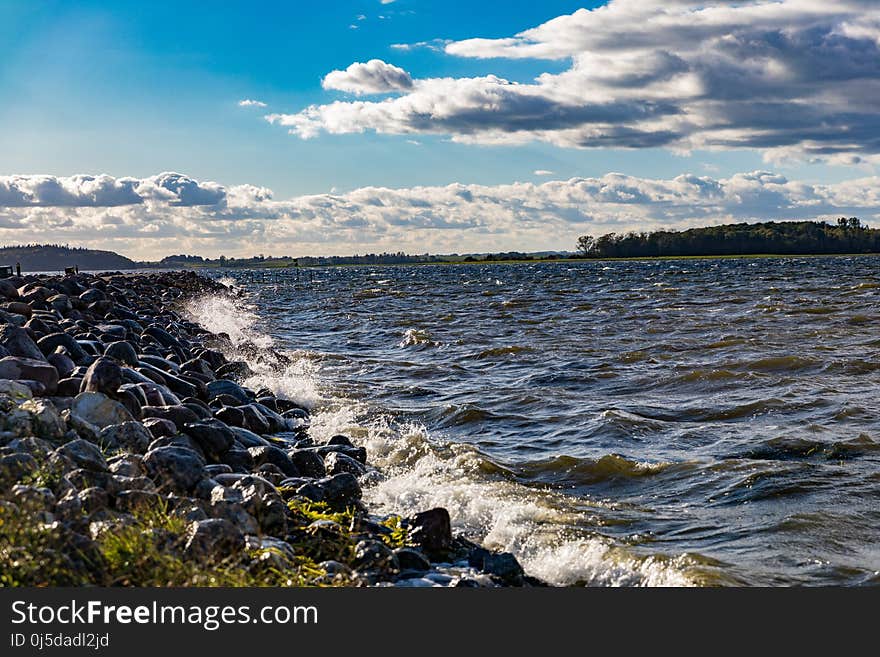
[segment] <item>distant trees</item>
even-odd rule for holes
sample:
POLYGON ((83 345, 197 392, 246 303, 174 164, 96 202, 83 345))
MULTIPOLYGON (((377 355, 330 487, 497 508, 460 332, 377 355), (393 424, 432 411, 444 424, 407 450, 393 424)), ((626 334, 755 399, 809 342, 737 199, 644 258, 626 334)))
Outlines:
POLYGON ((20 262, 23 272, 46 271, 61 271, 67 267, 77 266, 81 270, 117 270, 138 268, 140 264, 114 252, 52 244, 28 244, 24 245, 0 247, 0 265, 13 265, 20 262))
POLYGON ((742 223, 691 229, 683 231, 662 230, 650 232, 609 233, 596 238, 588 235, 580 237, 576 243, 580 256, 590 258, 725 255, 770 254, 880 253, 880 230, 870 228, 855 217, 841 217, 834 225, 818 221, 742 223))

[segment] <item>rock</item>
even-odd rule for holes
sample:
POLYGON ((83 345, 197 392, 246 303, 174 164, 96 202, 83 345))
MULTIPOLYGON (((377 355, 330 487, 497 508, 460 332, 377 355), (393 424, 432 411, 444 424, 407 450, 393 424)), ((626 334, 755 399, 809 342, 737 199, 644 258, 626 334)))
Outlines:
POLYGON ((201 559, 213 561, 219 561, 230 556, 239 554, 245 547, 244 537, 241 531, 233 524, 229 520, 213 518, 194 522, 190 525, 185 550, 189 555, 201 559))
POLYGON ((68 296, 64 294, 56 294, 46 299, 46 303, 63 315, 67 315, 73 308, 68 296))
POLYGON ((16 313, 11 313, 0 308, 0 323, 22 327, 27 323, 27 317, 16 313))
POLYGON ((451 521, 448 511, 440 506, 417 514, 408 521, 411 539, 417 543, 429 553, 441 553, 448 550, 452 543, 451 521))
POLYGON ((114 506, 117 510, 128 513, 144 508, 154 508, 162 501, 162 496, 154 491, 139 489, 127 489, 119 491, 115 496, 114 506))
POLYGON ((70 413, 101 429, 110 425, 134 421, 133 415, 120 403, 99 392, 82 392, 75 397, 70 413))
POLYGON ((231 468, 234 472, 241 473, 249 473, 254 470, 255 466, 254 460, 250 453, 246 450, 238 447, 233 447, 224 454, 221 458, 221 464, 226 465, 231 468))
POLYGON ((232 396, 238 400, 240 404, 245 405, 250 403, 253 399, 243 388, 231 380, 225 379, 219 379, 206 384, 209 399, 223 394, 232 396))
POLYGON ((0 278, 0 294, 7 299, 14 300, 19 299, 19 293, 17 289, 13 284, 6 280, 0 278))
POLYGON ((240 427, 230 427, 230 428, 235 436, 236 442, 245 448, 255 447, 272 446, 267 440, 248 430, 240 427))
POLYGON ((324 458, 324 465, 327 475, 332 475, 347 472, 357 476, 363 475, 366 471, 366 467, 358 461, 343 453, 337 452, 330 452, 324 458))
POLYGON ((200 422, 186 423, 182 430, 197 442, 210 460, 217 461, 230 450, 235 441, 235 435, 224 423, 214 420, 200 422))
POLYGON ((31 415, 31 425, 35 434, 40 438, 51 440, 59 440, 64 436, 66 429, 65 423, 55 406, 50 402, 39 399, 33 399, 23 402, 19 408, 27 412, 31 415))
POLYGON ((408 570, 421 572, 430 570, 431 566, 429 561, 418 551, 414 549, 405 547, 394 550, 400 569, 404 571, 408 570))
POLYGON ((289 477, 295 477, 300 475, 299 471, 296 467, 288 454, 280 448, 273 446, 266 446, 264 447, 254 447, 247 450, 250 454, 255 465, 259 466, 265 463, 271 463, 279 468, 289 477))
POLYGON ((270 432, 272 428, 270 424, 262 413, 253 405, 238 406, 242 414, 243 420, 241 426, 251 431, 260 435, 266 434, 270 432))
POLYGON ((107 471, 108 467, 104 457, 101 451, 97 446, 90 442, 82 439, 77 439, 69 442, 56 450, 56 452, 72 461, 78 467, 89 471, 102 472, 107 471))
POLYGON ((104 355, 109 358, 111 358, 135 368, 138 364, 138 356, 133 346, 126 341, 116 341, 108 344, 105 350, 104 355))
POLYGON ((176 347, 180 348, 181 346, 178 340, 169 333, 160 327, 153 325, 144 330, 143 335, 147 335, 155 339, 160 344, 166 347, 176 347))
POLYGON ((59 377, 56 369, 44 359, 38 359, 15 356, 8 356, 0 359, 0 378, 4 379, 37 381, 43 385, 47 394, 52 394, 56 391, 59 377))
POLYGON ((172 421, 161 418, 149 417, 144 419, 142 423, 144 427, 148 429, 154 438, 173 435, 177 433, 177 427, 172 421))
POLYGON ((65 353, 53 352, 47 356, 47 360, 57 371, 59 379, 68 378, 77 366, 72 359, 65 353))
POLYGON ((32 393, 29 387, 17 381, 8 379, 0 379, 0 396, 4 396, 9 397, 17 401, 21 401, 32 398, 32 393))
POLYGON ((13 356, 40 361, 45 361, 44 354, 37 345, 30 337, 25 329, 18 326, 8 324, 0 325, 0 346, 2 346, 13 356))
POLYGON ((187 491, 191 489, 202 479, 207 475, 204 462, 196 452, 179 446, 170 446, 152 449, 144 456, 144 464, 150 477, 160 486, 169 486, 173 489, 187 491))
POLYGON ((523 569, 514 555, 510 553, 495 553, 479 548, 472 551, 468 558, 468 562, 470 566, 488 574, 498 577, 505 584, 516 586, 522 586, 524 573, 523 569))
POLYGON ((187 423, 197 423, 200 419, 192 410, 181 405, 176 405, 172 406, 145 406, 141 409, 143 418, 154 417, 167 420, 173 423, 178 430, 182 429, 187 423))
POLYGON ((35 458, 29 454, 23 453, 9 454, 0 456, 0 486, 5 489, 19 482, 25 477, 38 469, 39 465, 35 458))
POLYGON ((56 392, 57 395, 63 397, 74 397, 79 393, 82 381, 82 378, 76 377, 71 377, 69 378, 63 378, 59 380, 56 392))
POLYGON ((333 508, 338 509, 349 507, 361 499, 362 492, 356 477, 349 473, 341 473, 322 479, 316 480, 297 489, 296 493, 314 501, 325 502, 333 508))
POLYGON ((326 445, 336 445, 348 447, 354 447, 354 446, 349 438, 340 434, 338 434, 333 436, 327 441, 326 445))
POLYGON ((234 501, 222 500, 212 500, 208 512, 212 518, 224 519, 229 521, 242 532, 245 534, 258 534, 260 530, 257 520, 243 508, 242 504, 234 501))
POLYGON ((145 453, 153 438, 149 430, 139 422, 134 421, 106 426, 102 429, 99 435, 99 443, 110 449, 141 454, 145 453))
POLYGON ((105 293, 100 290, 96 288, 91 288, 79 295, 79 298, 87 304, 106 299, 105 293))
POLYGON ((254 372, 245 361, 234 361, 222 365, 216 369, 216 376, 223 379, 229 379, 229 377, 234 377, 238 379, 245 379, 254 376, 254 372))
POLYGON ((293 449, 288 452, 289 457, 298 471, 304 476, 315 478, 321 478, 326 476, 325 465, 324 460, 317 454, 313 451, 293 449))
POLYGON ((107 493, 104 489, 96 487, 92 487, 81 491, 77 495, 82 509, 85 513, 90 515, 97 511, 107 509, 109 505, 109 497, 107 493))
POLYGON ((112 358, 100 357, 91 364, 86 372, 81 385, 81 392, 98 392, 113 397, 117 396, 117 391, 124 381, 121 368, 112 358))
POLYGON ((352 565, 357 571, 371 571, 381 575, 387 575, 399 572, 400 568, 397 558, 391 549, 386 546, 383 542, 374 540, 362 540, 357 543, 352 565))
POLYGON ((126 454, 113 457, 108 461, 109 470, 114 474, 127 477, 139 477, 147 473, 143 464, 143 458, 139 455, 126 454))
POLYGON ((42 354, 49 354, 53 352, 60 346, 65 348, 72 359, 78 364, 82 364, 87 357, 87 354, 81 345, 77 342, 75 338, 67 333, 61 332, 56 332, 45 336, 39 339, 37 344, 42 354))

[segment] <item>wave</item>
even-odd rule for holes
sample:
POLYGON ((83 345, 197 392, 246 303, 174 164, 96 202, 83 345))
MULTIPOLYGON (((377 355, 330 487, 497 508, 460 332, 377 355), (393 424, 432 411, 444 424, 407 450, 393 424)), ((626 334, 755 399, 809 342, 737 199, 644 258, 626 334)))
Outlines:
POLYGON ((688 463, 662 462, 649 462, 633 460, 619 454, 611 453, 596 459, 575 457, 563 455, 548 459, 517 464, 517 472, 522 479, 547 483, 563 486, 575 486, 592 485, 623 480, 632 480, 646 478, 666 472, 691 470, 696 466, 688 463))

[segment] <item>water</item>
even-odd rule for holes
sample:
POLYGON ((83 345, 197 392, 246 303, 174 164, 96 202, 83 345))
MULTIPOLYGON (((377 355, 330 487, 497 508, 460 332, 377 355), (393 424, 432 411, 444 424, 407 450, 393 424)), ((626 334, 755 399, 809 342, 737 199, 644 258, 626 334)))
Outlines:
POLYGON ((545 263, 541 264, 330 268, 304 270, 223 272, 248 293, 249 308, 218 299, 201 300, 192 310, 207 327, 232 333, 235 339, 258 338, 296 355, 288 372, 261 371, 255 381, 314 407, 314 432, 321 438, 343 430, 365 445, 379 471, 365 481, 368 504, 380 511, 409 513, 436 505, 447 506, 458 529, 489 546, 514 551, 530 573, 559 585, 860 585, 880 582, 880 394, 880 278, 875 257, 545 263))

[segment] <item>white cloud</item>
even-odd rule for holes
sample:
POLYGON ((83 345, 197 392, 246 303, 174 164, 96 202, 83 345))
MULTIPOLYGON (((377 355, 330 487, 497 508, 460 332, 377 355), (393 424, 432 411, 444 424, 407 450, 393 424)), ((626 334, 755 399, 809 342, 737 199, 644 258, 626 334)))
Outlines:
POLYGON ((326 89, 332 89, 357 94, 382 94, 409 90, 413 83, 411 76, 403 69, 378 59, 373 59, 365 63, 357 62, 352 64, 344 71, 336 70, 326 75, 322 82, 322 86, 326 89))
MULTIPOLYGON (((614 0, 594 10, 583 9, 502 39, 468 39, 443 45, 449 55, 490 60, 494 58, 568 60, 571 65, 562 73, 544 73, 531 82, 518 84, 493 74, 470 78, 406 78, 407 84, 377 86, 398 96, 374 102, 356 100, 311 106, 299 112, 273 115, 271 120, 302 137, 370 131, 395 134, 441 134, 466 143, 511 144, 540 140, 566 147, 615 148, 667 147, 676 150, 750 148, 763 150, 770 161, 791 157, 855 162, 880 154, 880 4, 873 0, 753 0, 739 3, 704 0, 614 0)), ((356 93, 366 93, 356 82, 331 87, 356 93)), ((430 44, 394 44, 400 50, 430 44)), ((331 76, 345 77, 348 72, 334 71, 331 76)))
POLYGON ((855 215, 870 223, 880 222, 880 177, 869 177, 824 186, 791 180, 778 174, 760 171, 723 178, 686 174, 670 179, 646 179, 611 172, 601 177, 489 186, 457 184, 397 189, 367 187, 340 194, 335 192, 275 200, 270 189, 252 185, 225 186, 170 172, 142 179, 105 176, 0 176, 0 243, 59 242, 114 249, 135 258, 154 258, 184 252, 212 255, 245 256, 264 251, 297 255, 363 252, 381 250, 424 252, 573 249, 577 235, 776 219, 821 219, 855 215))
POLYGON ((537 176, 548 176, 553 175, 554 172, 550 170, 542 169, 536 169, 538 170, 534 170, 533 174, 537 176))
POLYGON ((264 108, 268 105, 262 101, 251 99, 243 99, 238 102, 238 105, 242 107, 253 107, 264 108))

